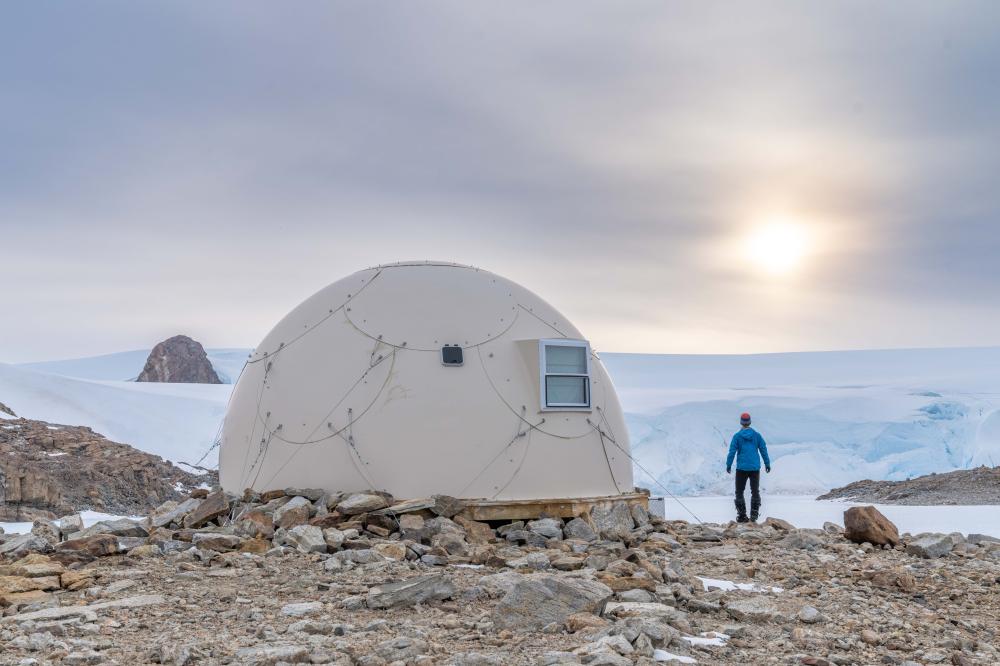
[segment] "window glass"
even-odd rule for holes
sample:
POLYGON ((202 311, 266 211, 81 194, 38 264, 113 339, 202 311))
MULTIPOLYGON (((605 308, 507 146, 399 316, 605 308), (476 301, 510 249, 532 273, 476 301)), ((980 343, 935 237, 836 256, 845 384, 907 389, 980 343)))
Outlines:
POLYGON ((577 405, 587 404, 587 377, 561 376, 547 376, 546 381, 546 403, 550 405, 566 404, 577 405))
POLYGON ((546 372, 553 374, 587 374, 586 346, 560 346, 552 345, 545 348, 546 360, 546 372))

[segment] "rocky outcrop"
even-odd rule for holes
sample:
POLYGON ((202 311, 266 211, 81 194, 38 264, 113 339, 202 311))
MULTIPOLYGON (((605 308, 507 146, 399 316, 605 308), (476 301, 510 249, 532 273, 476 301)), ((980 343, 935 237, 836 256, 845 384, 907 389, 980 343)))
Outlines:
POLYGON ((177 335, 157 344, 151 352, 142 371, 136 381, 141 382, 158 382, 220 384, 222 383, 210 362, 204 349, 200 343, 184 335, 177 335))
POLYGON ((212 483, 214 478, 193 475, 155 456, 107 439, 86 427, 59 425, 28 419, 4 419, 0 434, 0 521, 25 521, 37 518, 53 518, 85 509, 128 515, 144 514, 166 500, 183 498, 184 493, 205 482, 212 483))
POLYGON ((981 466, 976 468, 922 476, 902 481, 884 481, 864 480, 855 482, 843 487, 834 489, 816 499, 844 499, 859 502, 907 505, 1000 505, 1000 467, 981 466))

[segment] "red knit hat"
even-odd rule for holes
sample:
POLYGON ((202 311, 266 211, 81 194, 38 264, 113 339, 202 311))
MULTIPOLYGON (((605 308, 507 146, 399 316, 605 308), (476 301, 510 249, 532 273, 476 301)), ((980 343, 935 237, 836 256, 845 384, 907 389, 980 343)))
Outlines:
POLYGON ((749 425, 751 422, 751 417, 749 413, 745 412, 741 414, 740 421, 742 425, 749 425))

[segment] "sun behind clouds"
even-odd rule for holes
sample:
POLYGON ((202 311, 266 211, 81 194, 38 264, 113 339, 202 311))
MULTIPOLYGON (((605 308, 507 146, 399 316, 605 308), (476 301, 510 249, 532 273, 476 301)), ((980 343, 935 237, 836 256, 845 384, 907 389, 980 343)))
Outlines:
POLYGON ((777 277, 784 277, 793 274, 800 268, 811 249, 812 239, 808 229, 802 224, 786 220, 772 220, 755 227, 748 234, 745 246, 749 252, 755 270, 777 277))

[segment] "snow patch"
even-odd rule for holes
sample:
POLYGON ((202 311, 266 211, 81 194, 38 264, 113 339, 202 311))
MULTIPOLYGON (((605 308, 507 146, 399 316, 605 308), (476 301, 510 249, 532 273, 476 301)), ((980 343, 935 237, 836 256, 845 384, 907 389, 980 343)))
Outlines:
POLYGON ((723 591, 732 591, 739 590, 755 592, 772 593, 780 593, 785 590, 780 587, 774 587, 762 586, 752 583, 737 583, 727 580, 707 578, 696 576, 702 583, 705 591, 716 589, 723 591))
POLYGON ((687 656, 679 655, 660 649, 655 649, 653 653, 653 660, 659 662, 663 662, 676 661, 683 664, 692 664, 697 663, 695 659, 687 656))
POLYGON ((731 636, 720 632, 704 632, 696 636, 682 636, 681 638, 689 643, 693 646, 709 646, 720 647, 724 646, 731 636))

